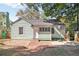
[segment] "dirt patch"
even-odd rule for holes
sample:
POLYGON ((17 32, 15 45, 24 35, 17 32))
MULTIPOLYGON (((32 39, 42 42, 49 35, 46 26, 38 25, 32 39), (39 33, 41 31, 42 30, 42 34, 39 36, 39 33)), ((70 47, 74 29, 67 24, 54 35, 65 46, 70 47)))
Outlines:
POLYGON ((28 48, 30 52, 37 52, 48 47, 52 47, 51 42, 50 44, 44 41, 45 42, 41 41, 35 40, 37 41, 34 40, 30 42, 27 47, 28 48))
POLYGON ((4 55, 15 56, 13 55, 17 56, 15 55, 20 56, 78 56, 79 54, 78 49, 79 51, 79 45, 74 43, 75 42, 60 42, 56 41, 58 42, 50 41, 43 41, 33 40, 29 41, 25 40, 11 40, 13 41, 9 41, 3 42, 7 45, 2 45, 0 48, 0 55, 2 55, 6 56, 4 55))
POLYGON ((32 40, 29 41, 25 40, 11 40, 13 41, 8 41, 2 42, 6 45, 2 45, 2 47, 0 48, 7 49, 13 48, 17 51, 26 51, 33 52, 37 52, 44 49, 48 47, 52 47, 51 41, 44 41, 32 40))

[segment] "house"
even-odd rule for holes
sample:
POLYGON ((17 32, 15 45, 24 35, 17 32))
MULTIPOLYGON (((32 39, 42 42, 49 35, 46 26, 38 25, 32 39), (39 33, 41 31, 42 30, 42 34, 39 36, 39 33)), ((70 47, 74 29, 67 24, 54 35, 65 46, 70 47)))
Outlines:
MULTIPOLYGON (((25 39, 30 40, 34 39, 43 40, 52 40, 52 37, 56 36, 54 37, 58 38, 64 38, 58 30, 56 29, 55 28, 53 24, 42 20, 43 19, 37 20, 28 20, 24 18, 19 18, 19 19, 12 23, 11 28, 11 39, 25 39)), ((62 30, 63 30, 63 29, 62 28, 62 30)))

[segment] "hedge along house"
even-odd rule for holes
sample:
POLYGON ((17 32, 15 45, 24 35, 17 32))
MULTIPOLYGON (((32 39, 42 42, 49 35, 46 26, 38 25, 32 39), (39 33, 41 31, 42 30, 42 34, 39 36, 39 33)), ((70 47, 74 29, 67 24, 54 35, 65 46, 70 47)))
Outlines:
POLYGON ((56 37, 57 36, 59 37, 62 37, 63 38, 62 36, 59 34, 58 33, 54 33, 55 30, 54 30, 54 27, 52 23, 49 23, 44 21, 40 19, 40 20, 27 20, 28 19, 20 18, 14 22, 12 23, 12 25, 11 25, 11 39, 27 39, 27 40, 38 39, 38 40, 52 40, 53 35, 56 37), (57 35, 55 36, 55 35, 57 35))

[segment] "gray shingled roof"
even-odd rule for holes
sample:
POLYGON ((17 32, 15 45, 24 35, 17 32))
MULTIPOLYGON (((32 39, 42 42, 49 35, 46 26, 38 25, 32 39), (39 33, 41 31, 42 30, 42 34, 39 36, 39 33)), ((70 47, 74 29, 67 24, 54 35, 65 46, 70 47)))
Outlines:
POLYGON ((55 25, 64 25, 64 24, 60 22, 56 19, 49 19, 45 22, 51 23, 55 25))
POLYGON ((36 20, 28 20, 24 18, 19 18, 19 19, 12 23, 13 24, 23 19, 24 20, 28 22, 33 25, 45 25, 43 26, 51 25, 49 26, 53 25, 53 24, 46 22, 45 23, 42 19, 36 20))
POLYGON ((42 20, 29 20, 27 21, 34 25, 53 25, 53 24, 46 22, 45 22, 42 20))

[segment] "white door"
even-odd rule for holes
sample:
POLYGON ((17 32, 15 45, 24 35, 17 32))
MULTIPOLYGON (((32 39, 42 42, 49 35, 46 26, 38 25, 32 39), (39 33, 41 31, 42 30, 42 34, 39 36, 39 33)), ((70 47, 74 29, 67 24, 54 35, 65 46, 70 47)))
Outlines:
POLYGON ((35 38, 38 39, 38 32, 35 33, 35 38))

